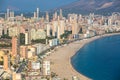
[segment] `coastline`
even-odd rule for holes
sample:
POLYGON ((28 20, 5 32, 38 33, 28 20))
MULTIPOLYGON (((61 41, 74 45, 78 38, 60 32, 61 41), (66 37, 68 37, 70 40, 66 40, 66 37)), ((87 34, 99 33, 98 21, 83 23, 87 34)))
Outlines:
POLYGON ((54 49, 56 50, 49 55, 51 56, 48 56, 47 55, 46 60, 50 60, 51 62, 51 72, 55 72, 62 80, 65 78, 65 79, 72 80, 72 76, 76 76, 81 80, 89 80, 91 79, 87 77, 76 71, 73 67, 71 63, 71 58, 76 55, 77 52, 85 45, 97 39, 103 38, 108 36, 119 35, 120 35, 120 33, 112 33, 110 34, 105 34, 101 36, 97 36, 90 38, 82 40, 76 41, 64 46, 57 48, 54 49))

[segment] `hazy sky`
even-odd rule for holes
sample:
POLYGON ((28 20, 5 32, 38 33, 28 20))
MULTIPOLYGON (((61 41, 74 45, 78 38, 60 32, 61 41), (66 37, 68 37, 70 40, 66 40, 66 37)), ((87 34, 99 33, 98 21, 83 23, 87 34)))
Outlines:
POLYGON ((60 6, 68 4, 73 2, 77 0, 0 0, 0 11, 4 11, 8 8, 10 8, 14 10, 27 11, 33 11, 38 7, 43 11, 45 11, 53 8, 60 7, 60 6))

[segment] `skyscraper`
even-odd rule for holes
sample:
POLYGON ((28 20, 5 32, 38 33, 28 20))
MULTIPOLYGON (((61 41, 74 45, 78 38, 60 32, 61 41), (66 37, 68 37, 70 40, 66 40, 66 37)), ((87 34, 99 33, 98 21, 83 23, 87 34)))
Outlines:
POLYGON ((61 30, 60 29, 60 34, 63 34, 65 30, 65 21, 64 20, 60 20, 59 22, 61 30))
POLYGON ((9 19, 10 15, 10 11, 11 10, 7 9, 7 19, 9 19))
POLYGON ((112 18, 108 19, 108 25, 111 26, 112 24, 112 19, 110 19, 112 18))
POLYGON ((22 12, 21 15, 22 18, 24 16, 22 12))
POLYGON ((58 21, 53 21, 52 24, 52 36, 57 36, 57 33, 56 35, 57 31, 58 21))
POLYGON ((47 26, 47 36, 51 36, 50 33, 50 24, 45 25, 47 26))
POLYGON ((26 45, 31 43, 31 40, 30 33, 31 32, 27 31, 25 33, 25 43, 26 45))
POLYGON ((54 15, 53 20, 56 20, 57 18, 57 12, 55 12, 54 15))
POLYGON ((37 18, 39 18, 39 12, 40 12, 38 7, 37 10, 37 18))
POLYGON ((62 13, 62 9, 60 9, 60 19, 64 18, 63 17, 62 13))
POLYGON ((72 34, 74 35, 78 33, 78 25, 76 21, 74 20, 72 24, 72 34))
POLYGON ((38 17, 37 16, 35 11, 34 14, 34 18, 38 17))
POLYGON ((49 15, 47 11, 46 13, 46 21, 50 22, 49 21, 49 15))
POLYGON ((11 17, 9 18, 13 18, 14 17, 14 13, 15 12, 11 11, 9 16, 11 17))
POLYGON ((12 51, 11 55, 14 56, 16 56, 18 54, 19 50, 19 46, 18 37, 17 36, 13 36, 12 39, 12 51))
POLYGON ((25 59, 27 58, 27 46, 20 46, 20 56, 25 59))
POLYGON ((5 54, 3 58, 4 58, 4 70, 8 70, 9 68, 9 59, 7 54, 5 54))
POLYGON ((61 32, 60 34, 61 27, 59 25, 57 28, 57 38, 60 39, 60 38, 61 32))

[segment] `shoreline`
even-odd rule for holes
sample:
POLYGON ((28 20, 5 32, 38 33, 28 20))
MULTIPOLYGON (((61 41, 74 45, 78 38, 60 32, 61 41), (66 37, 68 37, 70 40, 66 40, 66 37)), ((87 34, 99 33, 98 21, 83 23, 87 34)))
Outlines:
POLYGON ((45 60, 49 60, 51 63, 51 72, 55 72, 58 76, 59 78, 60 76, 61 80, 65 79, 70 80, 72 80, 72 76, 76 76, 81 80, 91 80, 91 79, 83 75, 75 70, 71 62, 71 58, 76 55, 77 52, 85 45, 95 40, 106 37, 116 35, 120 35, 120 33, 113 33, 109 34, 105 34, 101 36, 97 36, 90 38, 76 41, 64 46, 58 48, 54 48, 57 49, 49 55, 51 56, 47 56, 45 60))

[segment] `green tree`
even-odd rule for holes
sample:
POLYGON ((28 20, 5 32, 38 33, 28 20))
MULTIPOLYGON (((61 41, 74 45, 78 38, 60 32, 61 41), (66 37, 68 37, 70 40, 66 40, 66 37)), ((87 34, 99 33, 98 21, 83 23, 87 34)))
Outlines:
POLYGON ((38 39, 36 40, 32 40, 32 43, 40 43, 45 44, 46 43, 46 39, 38 39))
POLYGON ((0 61, 0 65, 3 65, 3 61, 0 61))
POLYGON ((64 34, 61 35, 62 40, 64 37, 65 39, 68 38, 69 35, 72 34, 72 31, 65 31, 64 34))
POLYGON ((0 44, 0 47, 11 47, 12 46, 11 42, 10 44, 0 44))
POLYGON ((54 39, 56 37, 52 36, 50 37, 46 37, 46 39, 51 40, 49 39, 54 39))
POLYGON ((3 34, 1 37, 1 38, 10 39, 12 38, 7 34, 3 34))

